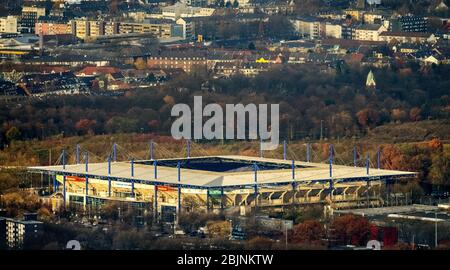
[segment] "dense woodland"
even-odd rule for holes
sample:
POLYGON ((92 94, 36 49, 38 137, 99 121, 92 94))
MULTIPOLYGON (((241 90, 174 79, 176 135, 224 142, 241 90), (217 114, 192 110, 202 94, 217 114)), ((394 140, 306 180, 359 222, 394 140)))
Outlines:
POLYGON ((343 64, 334 72, 321 72, 319 67, 282 65, 276 66, 269 71, 254 78, 236 76, 229 79, 212 79, 207 73, 200 71, 182 75, 163 86, 143 91, 131 91, 120 97, 92 96, 62 96, 39 99, 34 98, 18 101, 2 101, 0 106, 1 142, 3 147, 13 140, 23 140, 47 137, 60 134, 67 136, 94 134, 128 133, 132 132, 143 133, 149 132, 168 135, 173 119, 170 115, 171 107, 177 103, 193 104, 193 95, 202 95, 204 104, 215 102, 220 104, 255 103, 280 104, 280 137, 291 139, 319 139, 321 121, 323 128, 323 137, 330 138, 361 137, 375 127, 390 123, 401 123, 432 119, 448 119, 450 112, 450 66, 440 66, 420 67, 415 65, 373 70, 377 84, 376 89, 369 89, 364 86, 369 69, 348 66, 343 64))

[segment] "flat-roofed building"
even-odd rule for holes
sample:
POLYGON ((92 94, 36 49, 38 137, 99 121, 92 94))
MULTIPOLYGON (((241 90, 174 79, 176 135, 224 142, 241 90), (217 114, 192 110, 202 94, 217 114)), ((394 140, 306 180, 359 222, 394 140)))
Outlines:
POLYGON ((72 34, 81 39, 85 39, 90 36, 89 21, 85 19, 76 19, 70 21, 70 30, 72 34))
POLYGON ((390 32, 386 31, 379 34, 379 41, 383 41, 388 43, 396 41, 396 42, 405 43, 425 43, 427 42, 432 43, 436 42, 436 38, 433 34, 429 33, 411 32, 390 32))
POLYGON ((188 18, 178 18, 180 19, 176 20, 176 24, 181 25, 182 29, 182 36, 184 39, 188 39, 193 37, 195 32, 195 23, 191 20, 188 18))
POLYGON ((104 23, 104 34, 107 36, 115 35, 119 33, 119 24, 118 22, 110 21, 104 23))
POLYGON ((379 35, 383 32, 388 30, 385 26, 376 24, 370 25, 372 24, 363 24, 365 25, 360 25, 353 28, 354 33, 353 34, 353 38, 354 40, 367 41, 378 41, 379 39, 379 35))
POLYGON ((322 32, 324 29, 324 27, 321 27, 321 22, 317 19, 318 18, 305 16, 306 17, 299 17, 290 21, 293 25, 294 29, 297 33, 298 35, 306 37, 312 39, 317 39, 321 37, 322 32))
POLYGON ((40 17, 42 17, 46 16, 46 10, 44 7, 30 6, 23 6, 22 8, 21 23, 22 31, 30 33, 34 33, 35 24, 40 17))
POLYGON ((35 34, 38 35, 55 35, 70 34, 71 32, 70 24, 66 21, 61 19, 62 18, 42 18, 37 21, 37 22, 35 26, 35 34))
POLYGON ((191 17, 206 17, 211 16, 214 14, 215 10, 214 8, 194 7, 193 7, 179 2, 174 5, 161 8, 161 14, 163 18, 170 19, 184 18, 191 17))
POLYGON ((43 232, 43 223, 37 220, 37 214, 24 214, 23 220, 21 220, 10 218, 4 218, 0 217, 0 226, 5 226, 5 228, 0 230, 4 232, 6 235, 5 239, 6 243, 6 247, 10 249, 26 249, 36 245, 39 238, 43 232))
MULTIPOLYGON (((124 22, 119 23, 119 34, 138 33, 149 33, 153 34, 156 38, 170 38, 176 36, 182 36, 181 30, 176 31, 177 25, 176 23, 170 20, 147 19, 143 22, 145 23, 124 22)), ((182 28, 181 24, 178 28, 182 28)))
POLYGON ((16 33, 18 32, 18 28, 17 17, 13 16, 9 16, 5 17, 0 17, 0 33, 16 33))
POLYGON ((205 53, 190 51, 182 52, 184 51, 167 51, 160 54, 161 55, 151 56, 147 59, 147 64, 149 68, 174 69, 181 69, 188 73, 193 71, 194 67, 204 68, 206 69, 207 65, 207 61, 205 53))
POLYGON ((411 15, 413 14, 409 14, 404 16, 399 16, 399 17, 390 21, 390 25, 391 25, 389 30, 395 32, 427 32, 428 30, 428 20, 426 17, 411 15))
POLYGON ((89 36, 92 37, 102 36, 105 35, 105 25, 103 21, 98 21, 92 20, 88 22, 89 24, 89 36))
POLYGON ((326 22, 325 25, 325 37, 332 38, 341 39, 342 37, 342 25, 338 23, 326 22))

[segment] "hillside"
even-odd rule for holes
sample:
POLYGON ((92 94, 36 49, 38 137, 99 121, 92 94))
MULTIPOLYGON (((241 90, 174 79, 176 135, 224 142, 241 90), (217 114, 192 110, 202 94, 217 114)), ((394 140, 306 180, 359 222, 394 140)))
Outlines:
POLYGON ((371 141, 391 143, 418 142, 438 138, 442 141, 446 141, 450 140, 450 120, 428 120, 401 124, 393 123, 380 126, 373 129, 365 139, 371 141))

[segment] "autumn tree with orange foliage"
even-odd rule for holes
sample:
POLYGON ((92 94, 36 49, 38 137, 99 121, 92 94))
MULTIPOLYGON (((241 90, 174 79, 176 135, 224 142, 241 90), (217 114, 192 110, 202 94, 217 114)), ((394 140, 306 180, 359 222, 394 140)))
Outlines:
POLYGON ((359 111, 358 111, 356 115, 358 120, 359 125, 363 128, 372 128, 376 126, 379 123, 380 119, 379 115, 378 114, 375 110, 367 108, 359 111))
POLYGON ((390 145, 386 145, 381 148, 381 160, 380 158, 382 168, 396 170, 401 170, 406 168, 406 162, 405 157, 397 146, 389 144, 390 145))
POLYGON ((319 222, 315 220, 308 220, 304 222, 297 225, 293 228, 292 237, 292 241, 295 243, 316 243, 323 239, 325 235, 325 231, 323 225, 319 222))
POLYGON ((92 129, 96 124, 97 123, 96 120, 85 119, 81 119, 75 123, 75 128, 79 133, 84 134, 89 133, 93 133, 92 129))
POLYGON ((369 238, 370 234, 370 222, 366 218, 353 215, 346 215, 337 217, 332 221, 331 226, 331 236, 336 239, 339 244, 345 245, 350 244, 358 246, 365 246, 369 238))

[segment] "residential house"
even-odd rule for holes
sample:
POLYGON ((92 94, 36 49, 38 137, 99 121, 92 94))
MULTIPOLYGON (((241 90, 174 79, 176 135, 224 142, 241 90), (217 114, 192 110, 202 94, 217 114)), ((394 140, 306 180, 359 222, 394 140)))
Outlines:
POLYGON ((436 38, 433 34, 429 33, 413 32, 390 32, 386 31, 379 34, 379 41, 387 42, 388 43, 392 42, 407 43, 434 43, 436 42, 436 38))
POLYGON ((52 95, 76 94, 83 93, 89 91, 85 84, 76 77, 74 73, 70 72, 60 73, 47 73, 45 74, 41 73, 29 74, 25 75, 18 81, 17 85, 20 87, 29 95, 37 96, 52 95))

